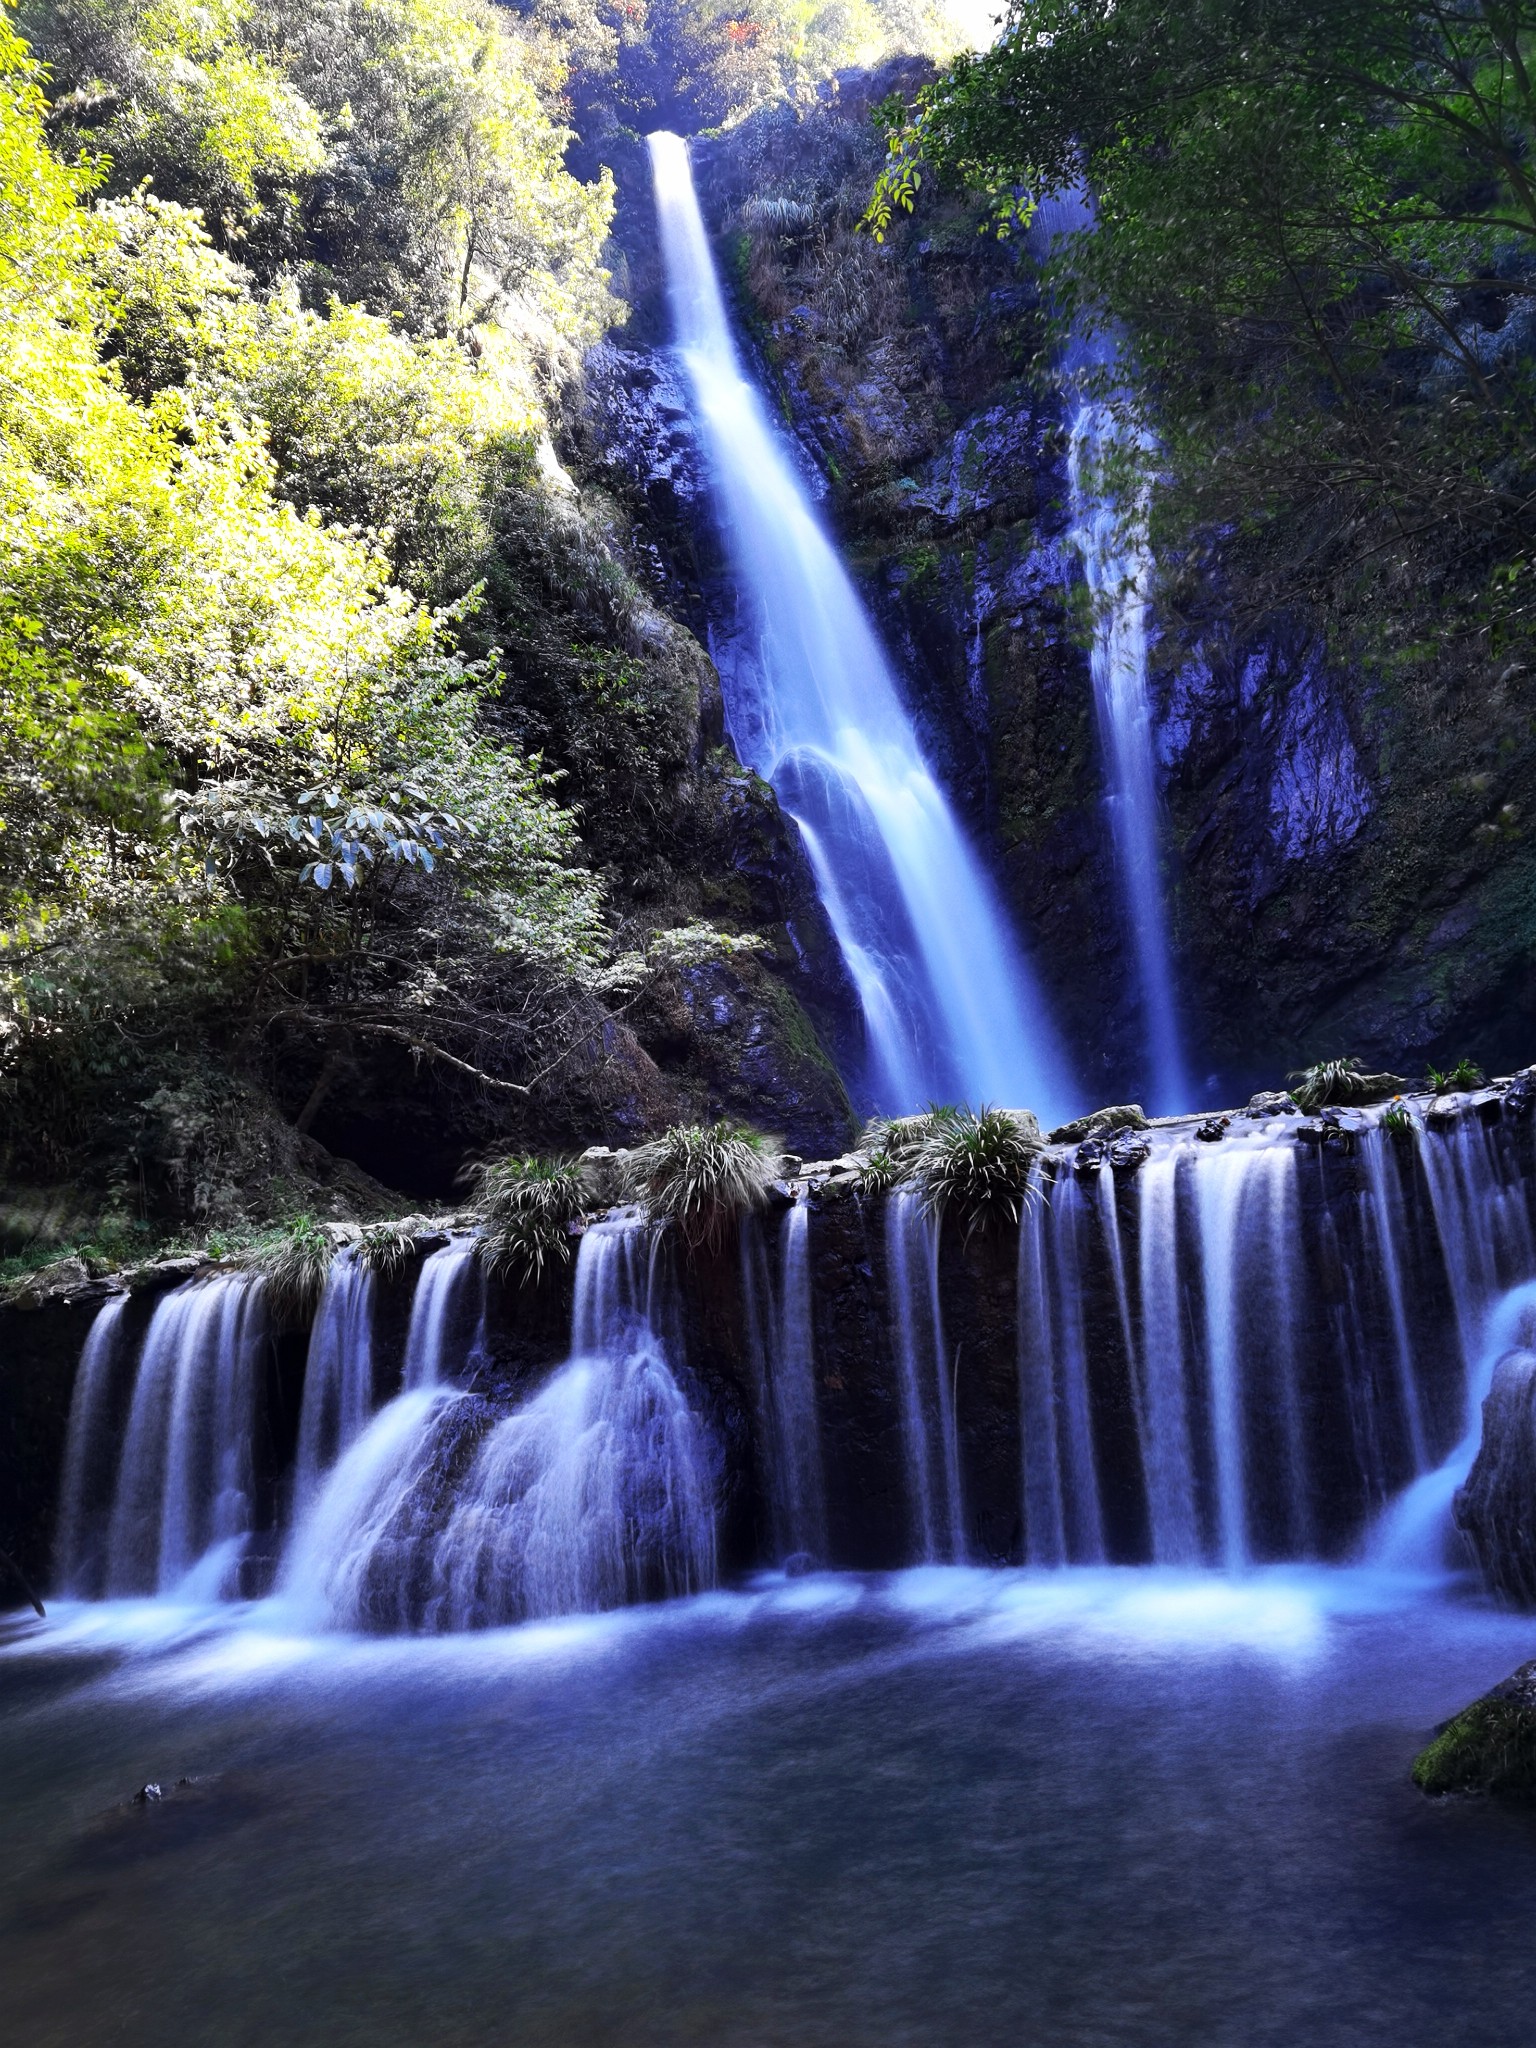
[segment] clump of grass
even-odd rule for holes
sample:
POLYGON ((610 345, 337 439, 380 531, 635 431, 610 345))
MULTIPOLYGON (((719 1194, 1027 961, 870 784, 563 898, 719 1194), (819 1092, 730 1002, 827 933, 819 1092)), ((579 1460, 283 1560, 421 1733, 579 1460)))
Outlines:
POLYGON ((976 1112, 953 1110, 936 1114, 925 1137, 917 1146, 910 1175, 928 1212, 941 1219, 956 1218, 962 1222, 967 1240, 976 1230, 1008 1222, 1018 1224, 1029 1195, 1029 1174, 1044 1145, 1036 1125, 1004 1110, 984 1107, 976 1112))
POLYGON ((1403 1141, 1413 1138, 1417 1128, 1414 1118, 1404 1103, 1399 1099, 1394 1099, 1382 1118, 1382 1128, 1396 1140, 1403 1141))
POLYGON ((1359 1061, 1352 1057, 1339 1057, 1318 1062, 1304 1069, 1292 1072, 1288 1077, 1293 1099, 1301 1110, 1309 1113, 1323 1106, 1353 1102, 1362 1099, 1358 1091, 1361 1078, 1359 1061))
POLYGON ((251 1267, 263 1280, 267 1310, 272 1322, 280 1328, 299 1327, 314 1318, 336 1250, 326 1227, 311 1214, 301 1213, 282 1226, 280 1234, 261 1245, 252 1256, 251 1267))
POLYGON ((1470 1059, 1461 1058, 1450 1070, 1443 1072, 1431 1067, 1427 1072, 1427 1085, 1436 1093, 1472 1090, 1483 1085, 1484 1076, 1480 1067, 1470 1059))
POLYGON ((358 1265, 381 1278, 389 1279, 398 1275, 410 1261, 416 1250, 414 1227, 408 1222, 394 1222, 386 1221, 366 1227, 361 1233, 355 1254, 358 1265))
POLYGON ((567 1226, 581 1215, 585 1204, 580 1170, 570 1160, 510 1157, 483 1164, 476 1172, 476 1204, 484 1220, 477 1244, 478 1255, 489 1273, 516 1279, 521 1286, 539 1283, 549 1267, 570 1261, 571 1241, 567 1226))
POLYGON ((709 1126, 677 1126, 633 1150, 628 1161, 629 1188, 652 1219, 673 1222, 690 1250, 717 1249, 738 1229, 742 1217, 760 1210, 767 1203, 769 1187, 780 1175, 781 1153, 777 1142, 745 1126, 719 1121, 709 1126))
POLYGON ((1344 1106, 1378 1101, 1408 1089, 1413 1084, 1396 1075, 1364 1072, 1354 1057, 1338 1057, 1319 1062, 1289 1075, 1292 1096, 1299 1109, 1308 1114, 1327 1106, 1344 1106))
POLYGON ((861 1149, 873 1155, 882 1152, 897 1162, 910 1162, 919 1147, 931 1134, 937 1123, 963 1114, 957 1104, 930 1104, 926 1110, 901 1117, 875 1117, 867 1123, 859 1141, 861 1149))
POLYGON ((907 1176, 908 1165, 890 1151, 882 1147, 870 1153, 856 1177, 856 1186, 861 1193, 877 1196, 886 1195, 907 1176))

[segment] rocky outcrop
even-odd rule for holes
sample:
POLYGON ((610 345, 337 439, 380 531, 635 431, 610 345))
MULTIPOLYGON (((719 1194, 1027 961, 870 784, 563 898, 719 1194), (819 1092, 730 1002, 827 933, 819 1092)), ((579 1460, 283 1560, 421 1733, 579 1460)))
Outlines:
POLYGON ((1525 1803, 1536 1797, 1536 1662, 1528 1663, 1441 1728, 1413 1764, 1413 1780, 1428 1795, 1484 1794, 1525 1803))
MULTIPOLYGON (((911 686, 925 747, 985 846, 1050 988, 1058 1015, 1106 1094, 1140 1085, 1135 980, 1108 838, 1066 470, 1068 424, 1046 378, 1050 341, 1028 241, 998 242, 971 203, 929 191, 880 247, 855 231, 883 149, 868 112, 893 87, 910 93, 921 75, 843 75, 814 109, 769 109, 694 147, 698 180, 744 337, 911 686)), ((1448 679, 1444 663, 1399 660, 1385 676, 1359 654, 1346 625, 1314 619, 1230 551, 1162 561, 1151 655, 1175 945, 1198 1071, 1233 1093, 1303 1060, 1352 1049, 1369 1064, 1513 1060, 1528 1039, 1536 1004, 1533 863, 1525 821, 1536 814, 1536 737, 1518 670, 1448 679)), ((649 221, 648 169, 637 153, 621 162, 620 240, 637 315, 599 376, 595 415, 610 477, 644 512, 659 587, 701 633, 723 618, 676 375, 656 347, 667 335, 649 221)))
POLYGON ((1521 1347, 1512 1350, 1496 1364, 1490 1390, 1483 1404, 1481 1444, 1474 1465, 1455 1502, 1455 1520, 1469 1541, 1488 1588, 1521 1606, 1536 1606, 1536 1351, 1521 1347))

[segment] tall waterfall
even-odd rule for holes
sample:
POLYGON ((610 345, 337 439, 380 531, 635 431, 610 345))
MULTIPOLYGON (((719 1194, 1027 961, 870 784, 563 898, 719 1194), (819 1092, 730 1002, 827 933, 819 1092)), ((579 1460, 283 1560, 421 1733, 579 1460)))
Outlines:
MULTIPOLYGON (((1061 372, 1072 413, 1068 462, 1073 541, 1081 560, 1094 618, 1090 662, 1116 864, 1140 988, 1147 1062, 1146 1095, 1161 1111, 1176 1112, 1192 1100, 1178 1020, 1160 854, 1160 825, 1148 676, 1148 626, 1154 566, 1148 539, 1149 448, 1126 435, 1102 387, 1117 367, 1115 337, 1101 330, 1072 336, 1061 372), (1112 467, 1128 473, 1129 489, 1119 496, 1105 473, 1112 467)), ((1036 217, 1041 238, 1091 230, 1093 213, 1087 194, 1078 188, 1041 203, 1036 217)))
POLYGON ((686 143, 663 132, 649 138, 656 199, 676 335, 715 485, 720 521, 743 604, 744 650, 720 664, 733 740, 743 760, 769 780, 801 830, 822 899, 861 999, 870 1057, 867 1091, 878 1106, 907 1111, 935 1098, 1029 1103, 1050 1120, 1066 1112, 1071 1085, 1041 997, 991 886, 923 756, 888 659, 737 357, 695 193, 686 143))

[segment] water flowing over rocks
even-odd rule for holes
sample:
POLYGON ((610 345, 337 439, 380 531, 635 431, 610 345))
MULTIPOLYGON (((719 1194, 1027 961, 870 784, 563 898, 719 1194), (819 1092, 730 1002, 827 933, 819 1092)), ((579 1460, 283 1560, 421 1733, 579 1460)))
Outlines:
POLYGON ((585 1227, 575 1265, 523 1289, 487 1277, 468 1233, 423 1222, 403 1270, 365 1276, 343 1242, 310 1329, 284 1333, 263 1319, 259 1278, 214 1268, 135 1292, 98 1281, 40 1307, 0 1307, 7 1414, 34 1423, 16 1486, 18 1565, 55 1592, 290 1598, 341 1626, 445 1628, 665 1596, 791 1558, 874 1569, 916 1562, 1250 1564, 1371 1554, 1421 1569, 1455 1557, 1459 1522, 1490 1585, 1507 1598, 1536 1601, 1536 1468, 1531 1330, 1536 1300, 1533 1121, 1522 1115, 1483 1120, 1514 1088, 1463 1094, 1449 1128, 1397 1135, 1374 1108, 1352 1113, 1352 1146, 1309 1145, 1296 1115, 1232 1116, 1214 1146, 1191 1118, 1048 1147, 1036 1159, 1020 1225, 966 1232, 934 1220, 913 1191, 864 1192, 859 1153, 802 1169, 731 1247, 686 1256, 669 1231, 623 1209, 585 1227))

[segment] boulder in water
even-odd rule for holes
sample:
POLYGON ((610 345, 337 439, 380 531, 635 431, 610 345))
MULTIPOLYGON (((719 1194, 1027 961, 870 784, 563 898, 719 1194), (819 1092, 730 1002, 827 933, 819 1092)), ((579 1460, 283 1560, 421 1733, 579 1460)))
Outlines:
POLYGON ((1226 1136, 1231 1120, 1229 1115, 1208 1118, 1197 1127, 1195 1134, 1197 1140, 1209 1143, 1221 1141, 1226 1136))
POLYGON ((1536 1798, 1536 1662, 1529 1662, 1437 1731, 1434 1740, 1416 1757, 1412 1772, 1415 1784, 1429 1796, 1481 1793, 1524 1802, 1536 1798))
POLYGON ((1521 1606, 1536 1606, 1536 1352, 1517 1348, 1498 1361, 1482 1411, 1482 1437, 1476 1460, 1455 1501, 1455 1520, 1469 1540, 1488 1588, 1521 1606))

